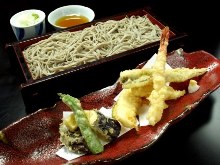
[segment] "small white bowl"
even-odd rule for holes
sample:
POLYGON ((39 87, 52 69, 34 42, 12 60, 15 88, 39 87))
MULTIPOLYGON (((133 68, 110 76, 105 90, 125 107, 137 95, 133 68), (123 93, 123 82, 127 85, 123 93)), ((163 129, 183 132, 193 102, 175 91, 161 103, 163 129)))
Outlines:
POLYGON ((10 19, 10 23, 17 40, 21 40, 29 38, 38 36, 44 34, 45 34, 46 30, 45 23, 45 18, 46 16, 44 12, 40 10, 34 9, 30 9, 28 10, 24 10, 17 13, 13 15, 10 19))
POLYGON ((68 27, 65 27, 59 26, 55 24, 58 19, 64 16, 75 15, 80 15, 85 17, 88 18, 88 22, 92 22, 95 16, 95 15, 94 11, 90 8, 85 6, 79 5, 69 5, 61 7, 60 7, 54 10, 50 13, 49 12, 48 18, 48 22, 56 29, 64 29, 68 27))

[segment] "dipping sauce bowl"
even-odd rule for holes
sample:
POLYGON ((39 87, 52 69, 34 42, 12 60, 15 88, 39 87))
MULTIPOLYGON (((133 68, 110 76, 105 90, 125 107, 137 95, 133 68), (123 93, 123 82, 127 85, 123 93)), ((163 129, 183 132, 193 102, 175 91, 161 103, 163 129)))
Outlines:
POLYGON ((52 11, 48 16, 48 22, 56 29, 64 29, 69 27, 74 26, 85 23, 93 21, 95 15, 94 11, 90 8, 85 6, 79 5, 69 5, 61 7, 60 7, 52 11))

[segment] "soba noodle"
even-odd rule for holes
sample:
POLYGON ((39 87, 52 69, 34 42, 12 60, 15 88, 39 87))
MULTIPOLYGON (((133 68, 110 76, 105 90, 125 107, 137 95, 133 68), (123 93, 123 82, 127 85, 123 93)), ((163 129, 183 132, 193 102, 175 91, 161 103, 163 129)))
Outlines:
POLYGON ((97 22, 96 24, 79 31, 71 32, 67 31, 58 33, 55 33, 48 38, 32 45, 27 48, 23 51, 24 57, 27 63, 33 79, 37 79, 46 76, 77 66, 91 62, 113 55, 157 41, 160 39, 161 29, 157 25, 153 25, 151 21, 145 16, 130 16, 118 21, 114 20, 110 20, 105 22, 97 22))

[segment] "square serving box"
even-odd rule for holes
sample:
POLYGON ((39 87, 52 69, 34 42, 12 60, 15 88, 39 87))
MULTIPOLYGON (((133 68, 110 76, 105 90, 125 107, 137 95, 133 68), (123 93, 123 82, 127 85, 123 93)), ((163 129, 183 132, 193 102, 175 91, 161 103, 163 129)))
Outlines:
MULTIPOLYGON (((22 52, 25 48, 31 45, 47 38, 57 31, 54 31, 38 37, 7 44, 6 47, 7 53, 11 59, 12 65, 20 81, 20 87, 24 102, 28 113, 30 113, 42 108, 54 105, 59 99, 57 92, 68 93, 76 97, 80 97, 84 95, 103 88, 112 84, 117 81, 120 71, 128 69, 135 68, 140 63, 149 59, 152 55, 158 51, 159 45, 159 41, 152 43, 108 57, 89 63, 79 66, 48 76, 34 80, 32 78, 22 52)), ((118 14, 107 18, 98 19, 92 22, 65 29, 58 32, 67 31, 65 30, 72 32, 82 30, 87 27, 94 25, 98 22, 104 22, 108 20, 120 20, 128 16, 142 16, 146 15, 153 24, 157 24, 162 30, 165 26, 169 26, 170 30, 170 36, 168 49, 171 50, 177 49, 183 45, 184 41, 187 37, 187 34, 178 31, 161 21, 151 12, 146 7, 118 14)))

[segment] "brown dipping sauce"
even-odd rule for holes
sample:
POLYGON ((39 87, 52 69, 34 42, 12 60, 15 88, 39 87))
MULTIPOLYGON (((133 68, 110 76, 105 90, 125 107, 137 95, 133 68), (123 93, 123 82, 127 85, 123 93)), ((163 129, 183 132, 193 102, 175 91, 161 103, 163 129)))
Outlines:
POLYGON ((68 16, 64 16, 58 19, 55 23, 57 26, 65 27, 69 27, 85 23, 89 22, 89 19, 87 17, 80 15, 66 15, 68 16))

